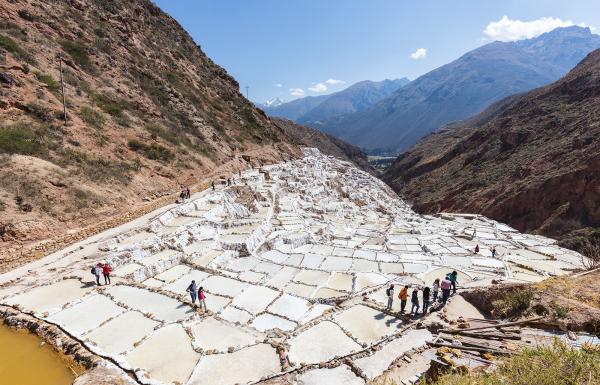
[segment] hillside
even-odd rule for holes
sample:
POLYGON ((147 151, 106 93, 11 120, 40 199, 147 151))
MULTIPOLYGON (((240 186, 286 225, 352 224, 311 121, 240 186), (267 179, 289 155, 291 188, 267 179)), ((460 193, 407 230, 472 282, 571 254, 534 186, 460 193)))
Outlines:
POLYGON ((114 1, 86 0, 56 1, 29 0, 0 2, 0 151, 0 249, 14 256, 25 245, 42 239, 75 233, 81 228, 118 215, 147 201, 176 192, 181 186, 210 181, 214 177, 264 162, 272 162, 300 154, 283 132, 240 94, 237 82, 203 53, 193 40, 176 22, 148 0, 114 1), (59 64, 59 56, 63 58, 68 123, 63 122, 59 64))
POLYGON ((352 114, 363 110, 384 99, 400 88, 409 83, 407 78, 391 80, 387 79, 379 82, 371 81, 362 81, 354 84, 343 90, 327 95, 305 97, 273 107, 263 109, 268 115, 292 120, 297 123, 319 129, 324 132, 329 132, 329 127, 346 115, 352 114))
POLYGON ((592 34, 588 28, 570 27, 556 29, 536 38, 514 42, 493 42, 471 51, 454 61, 422 76, 396 92, 388 98, 361 112, 350 115, 330 127, 329 133, 369 151, 380 150, 403 152, 421 138, 447 123, 464 119, 480 112, 491 104, 507 96, 531 90, 557 80, 571 69, 590 52, 600 47, 600 36, 592 34))
POLYGON ((600 203, 600 126, 600 49, 590 54, 565 77, 551 85, 508 99, 462 125, 457 125, 426 137, 397 159, 384 176, 384 180, 398 192, 414 202, 416 209, 425 212, 454 211, 479 213, 509 224, 522 231, 533 231, 563 239, 563 244, 580 250, 586 237, 600 244, 600 203))
POLYGON ((305 147, 314 147, 319 149, 323 154, 330 155, 342 160, 346 160, 353 163, 359 168, 372 174, 376 174, 376 170, 368 163, 367 155, 358 148, 330 135, 321 132, 315 129, 303 126, 286 119, 278 118, 272 118, 272 122, 283 130, 290 138, 293 144, 305 147))

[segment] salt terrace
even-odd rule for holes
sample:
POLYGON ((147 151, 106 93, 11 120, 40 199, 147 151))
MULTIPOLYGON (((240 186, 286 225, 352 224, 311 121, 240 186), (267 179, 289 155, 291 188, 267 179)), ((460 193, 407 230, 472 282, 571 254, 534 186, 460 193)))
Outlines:
POLYGON ((425 345, 431 334, 381 310, 385 307, 385 286, 389 283, 420 285, 427 284, 453 270, 459 271, 458 283, 465 287, 491 284, 492 280, 535 282, 550 276, 563 274, 580 266, 580 255, 556 246, 553 239, 520 233, 506 225, 475 215, 442 214, 428 217, 416 213, 379 180, 347 163, 320 154, 316 149, 305 149, 305 158, 243 172, 234 186, 198 193, 185 203, 171 206, 0 276, 0 303, 14 307, 61 328, 98 355, 122 369, 135 372, 137 383, 215 384, 255 383, 287 373, 299 384, 362 384, 382 374, 401 353, 425 345), (185 290, 192 279, 205 288, 209 313, 203 314, 192 308, 185 290), (89 268, 98 261, 106 261, 114 267, 113 285, 96 287, 89 268), (493 258, 491 248, 499 251, 493 258))

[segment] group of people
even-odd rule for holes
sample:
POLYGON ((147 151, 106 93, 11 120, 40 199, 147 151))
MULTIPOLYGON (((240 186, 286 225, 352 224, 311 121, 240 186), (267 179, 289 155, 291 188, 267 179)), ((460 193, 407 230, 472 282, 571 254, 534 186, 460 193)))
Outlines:
MULTIPOLYGON (((423 305, 422 310, 422 314, 427 314, 430 305, 437 302, 440 289, 442 294, 438 301, 445 305, 451 294, 456 294, 457 279, 458 275, 457 271, 453 271, 445 276, 443 280, 436 278, 431 287, 425 286, 422 291, 422 299, 423 305)), ((411 302, 411 310, 409 314, 417 316, 421 307, 419 296, 419 287, 415 287, 412 291, 410 298, 411 302)), ((400 312, 404 315, 408 299, 410 286, 406 285, 399 291, 398 298, 401 303, 401 308, 400 312)), ((394 299, 394 285, 390 284, 386 290, 387 302, 386 310, 391 311, 394 299)))
POLYGON ((205 299, 206 299, 205 293, 203 287, 197 287, 195 280, 192 280, 191 283, 186 290, 191 296, 192 304, 196 309, 199 305, 201 311, 207 312, 205 299), (196 300, 198 300, 198 306, 196 304, 196 300))
POLYGON ((180 203, 191 197, 191 192, 189 187, 182 187, 181 191, 179 196, 178 203, 180 203))
POLYGON ((104 284, 107 285, 111 283, 110 279, 110 275, 112 271, 112 267, 107 263, 105 262, 103 263, 98 263, 94 266, 92 267, 91 272, 95 277, 96 285, 99 286, 101 285, 100 280, 101 275, 103 276, 104 280, 104 284))

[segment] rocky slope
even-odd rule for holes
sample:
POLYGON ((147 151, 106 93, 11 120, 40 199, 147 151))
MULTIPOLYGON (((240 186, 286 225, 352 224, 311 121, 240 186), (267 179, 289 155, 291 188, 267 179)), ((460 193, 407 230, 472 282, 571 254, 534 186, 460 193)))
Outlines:
POLYGON ((59 0, 0 1, 0 217, 0 251, 20 250, 22 246, 45 238, 73 232, 82 227, 119 214, 148 200, 174 192, 183 184, 190 185, 227 172, 298 155, 298 150, 282 131, 240 94, 237 82, 203 53, 193 40, 176 22, 148 0, 59 0), (59 65, 59 57, 63 58, 67 115, 66 125, 63 120, 59 65))
POLYGON ((364 110, 389 96, 395 91, 409 83, 407 78, 391 80, 387 79, 379 82, 371 81, 362 81, 354 84, 343 90, 327 95, 305 97, 277 106, 263 109, 268 115, 292 120, 297 123, 319 129, 324 132, 330 132, 330 127, 345 116, 364 110))
POLYGON ((323 153, 327 155, 331 155, 339 159, 346 160, 351 162, 361 169, 375 175, 376 171, 369 163, 367 155, 358 148, 330 135, 321 132, 315 129, 303 126, 286 119, 278 118, 272 118, 272 122, 283 130, 291 139, 294 144, 305 147, 313 147, 317 148, 323 153))
POLYGON ((534 231, 563 239, 564 244, 579 249, 584 245, 586 236, 594 242, 600 241, 596 231, 600 226, 600 86, 600 49, 590 54, 565 77, 550 85, 519 96, 509 98, 462 125, 458 124, 426 137, 410 150, 399 157, 385 175, 383 179, 397 191, 413 201, 417 209, 424 212, 455 211, 480 213, 511 225, 522 231, 534 231))
POLYGON ((447 123, 464 119, 480 112, 492 103, 513 94, 527 91, 550 83, 562 77, 590 52, 600 47, 600 36, 592 34, 588 28, 570 27, 556 29, 537 38, 514 42, 494 42, 471 51, 454 61, 424 75, 398 90, 390 97, 361 112, 350 115, 329 127, 329 133, 371 152, 378 149, 399 152, 406 150, 421 138, 447 123))

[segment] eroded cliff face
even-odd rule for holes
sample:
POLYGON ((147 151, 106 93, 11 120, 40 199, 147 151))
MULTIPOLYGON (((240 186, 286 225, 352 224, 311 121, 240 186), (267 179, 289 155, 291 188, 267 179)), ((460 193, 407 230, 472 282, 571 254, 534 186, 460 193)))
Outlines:
POLYGON ((397 159, 384 176, 384 180, 396 190, 414 203, 416 209, 425 212, 455 211, 480 213, 511 225, 522 231, 535 231, 552 236, 562 237, 570 246, 577 248, 581 246, 580 236, 596 238, 594 228, 600 227, 600 114, 600 51, 594 51, 566 76, 555 83, 495 105, 481 115, 466 122, 449 127, 427 137, 397 159))
POLYGON ((20 0, 0 2, 0 250, 15 254, 25 245, 64 234, 112 217, 140 204, 174 192, 181 185, 190 185, 225 173, 300 155, 299 151, 282 131, 240 94, 237 82, 203 53, 193 40, 176 22, 148 0, 20 0), (59 58, 62 58, 62 74, 65 81, 67 120, 65 125, 63 113, 59 58))

